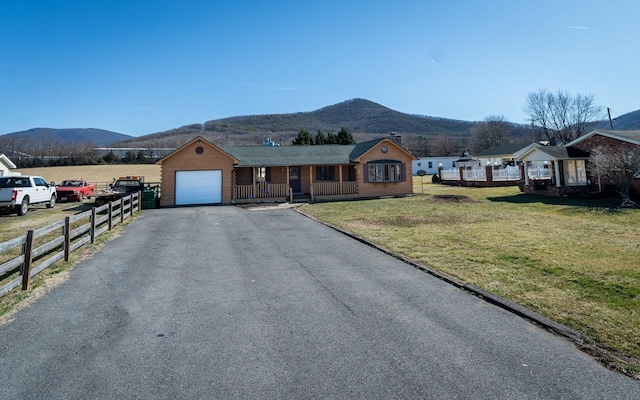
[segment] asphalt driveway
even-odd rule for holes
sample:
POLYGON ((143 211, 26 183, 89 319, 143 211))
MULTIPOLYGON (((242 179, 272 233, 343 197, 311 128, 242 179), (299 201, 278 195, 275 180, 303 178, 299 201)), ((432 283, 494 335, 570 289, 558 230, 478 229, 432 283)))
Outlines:
POLYGON ((289 209, 250 210, 233 207, 196 207, 145 211, 143 216, 126 227, 123 234, 73 270, 69 279, 0 328, 0 399, 167 399, 181 398, 299 399, 639 399, 640 382, 607 370, 567 341, 376 250, 340 234, 289 209))

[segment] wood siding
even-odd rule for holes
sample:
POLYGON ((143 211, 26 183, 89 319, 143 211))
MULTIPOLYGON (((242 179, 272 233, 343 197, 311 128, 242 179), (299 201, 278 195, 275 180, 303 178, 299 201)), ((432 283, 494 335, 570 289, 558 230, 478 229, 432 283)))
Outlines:
POLYGON ((233 184, 232 173, 234 168, 233 159, 227 154, 204 141, 200 143, 193 141, 162 161, 161 182, 161 193, 160 206, 175 206, 175 181, 176 171, 217 170, 222 170, 222 204, 228 204, 232 202, 233 184), (198 154, 195 149, 202 147, 202 153, 198 154))
POLYGON ((358 197, 371 197, 382 196, 405 195, 413 193, 412 169, 412 163, 413 159, 406 151, 389 141, 382 141, 372 148, 362 156, 360 158, 360 164, 356 168, 356 174, 358 185, 358 197), (402 182, 377 182, 373 183, 365 182, 366 164, 380 159, 389 160, 395 160, 404 164, 404 174, 402 182), (381 150, 383 146, 387 146, 388 152, 384 155, 381 150))

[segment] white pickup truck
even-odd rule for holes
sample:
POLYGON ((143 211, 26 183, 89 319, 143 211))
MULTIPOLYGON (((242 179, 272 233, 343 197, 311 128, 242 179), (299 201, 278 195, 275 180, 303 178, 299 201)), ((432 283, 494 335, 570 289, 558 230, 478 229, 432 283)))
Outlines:
POLYGON ((13 209, 17 214, 21 216, 27 213, 30 205, 39 204, 46 204, 46 208, 54 208, 56 201, 56 189, 55 184, 48 184, 42 177, 36 176, 5 176, 0 178, 0 209, 13 209))

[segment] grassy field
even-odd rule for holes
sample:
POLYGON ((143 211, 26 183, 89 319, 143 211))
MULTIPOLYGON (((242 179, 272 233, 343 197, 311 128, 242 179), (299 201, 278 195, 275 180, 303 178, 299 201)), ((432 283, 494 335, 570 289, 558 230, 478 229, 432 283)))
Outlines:
MULTIPOLYGON (((303 211, 321 220, 363 236, 387 248, 528 307, 552 319, 588 335, 597 341, 636 358, 640 356, 640 210, 616 209, 617 200, 593 201, 550 198, 522 194, 515 188, 468 188, 433 185, 425 178, 424 194, 407 198, 305 205, 303 211)), ((417 177, 414 181, 415 193, 423 192, 417 177)))
POLYGON ((50 167, 17 169, 16 172, 20 172, 24 175, 39 175, 49 182, 53 181, 58 183, 66 179, 83 178, 89 182, 101 184, 111 183, 113 179, 122 176, 145 176, 145 182, 160 182, 161 166, 153 164, 144 164, 118 165, 99 165, 77 166, 50 167))
MULTIPOLYGON (((146 182, 160 182, 160 165, 94 165, 92 166, 71 166, 22 169, 16 170, 24 175, 40 175, 48 181, 60 182, 65 179, 74 178, 83 178, 92 183, 99 183, 103 186, 120 176, 133 175, 143 175, 146 182)), ((43 205, 31 206, 26 216, 18 216, 14 213, 6 212, 0 213, 0 243, 25 234, 30 229, 37 229, 62 220, 67 216, 77 214, 91 209, 94 205, 92 199, 86 199, 82 202, 59 203, 52 209, 48 209, 43 205)), ((32 289, 25 292, 17 289, 0 299, 0 317, 12 311, 16 306, 20 307, 48 288, 55 284, 59 278, 80 259, 88 256, 98 249, 102 243, 112 237, 122 228, 119 224, 112 232, 101 236, 96 245, 85 245, 74 253, 74 263, 59 262, 45 270, 32 281, 32 289)), ((14 256, 8 253, 0 256, 0 263, 14 256)), ((3 278, 5 283, 14 278, 16 274, 3 278)))

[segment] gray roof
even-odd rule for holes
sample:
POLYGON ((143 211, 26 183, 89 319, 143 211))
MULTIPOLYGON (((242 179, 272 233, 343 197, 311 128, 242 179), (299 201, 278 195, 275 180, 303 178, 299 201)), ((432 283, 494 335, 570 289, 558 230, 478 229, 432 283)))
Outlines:
POLYGON ((480 152, 474 155, 476 157, 487 157, 492 156, 513 155, 526 147, 530 144, 509 144, 511 145, 495 146, 491 147, 480 152))
POLYGON ((582 141, 594 135, 602 135, 608 137, 616 138, 616 139, 633 143, 640 144, 640 130, 603 130, 599 129, 590 132, 566 144, 569 146, 582 141))
POLYGON ((599 130, 594 133, 596 134, 601 133, 607 134, 614 137, 617 137, 638 143, 640 143, 640 130, 618 131, 611 131, 599 130))
POLYGON ((324 145, 320 146, 309 145, 305 146, 285 146, 279 147, 275 146, 271 147, 267 146, 262 147, 252 146, 241 147, 231 146, 221 146, 220 148, 227 153, 240 161, 239 166, 280 166, 303 165, 326 165, 347 164, 351 164, 351 154, 358 145, 324 145))

